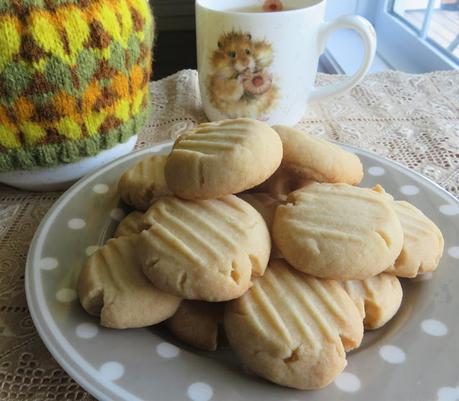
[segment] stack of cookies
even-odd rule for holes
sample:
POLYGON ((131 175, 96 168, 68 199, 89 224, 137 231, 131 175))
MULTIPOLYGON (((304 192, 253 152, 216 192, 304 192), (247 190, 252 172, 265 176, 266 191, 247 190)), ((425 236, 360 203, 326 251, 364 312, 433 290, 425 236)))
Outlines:
POLYGON ((81 303, 87 312, 100 317, 102 326, 121 329, 150 326, 165 321, 170 331, 182 341, 199 349, 213 351, 224 336, 245 366, 259 376, 281 385, 301 389, 317 389, 328 385, 346 366, 346 353, 360 345, 364 331, 380 328, 395 315, 402 301, 402 288, 398 277, 410 278, 436 269, 443 251, 443 236, 435 224, 411 204, 395 200, 379 186, 372 189, 357 187, 364 175, 359 158, 335 145, 285 126, 270 127, 263 122, 247 119, 236 119, 201 125, 177 139, 170 154, 149 156, 126 172, 119 181, 119 193, 124 202, 136 209, 121 222, 111 240, 87 260, 81 272, 78 291, 81 303))

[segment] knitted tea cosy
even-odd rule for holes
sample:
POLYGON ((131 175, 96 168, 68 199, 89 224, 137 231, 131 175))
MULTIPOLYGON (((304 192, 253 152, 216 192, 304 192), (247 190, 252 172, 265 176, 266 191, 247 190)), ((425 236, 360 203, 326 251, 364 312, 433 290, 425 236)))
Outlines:
POLYGON ((151 65, 151 48, 153 36, 153 22, 147 0, 0 0, 0 171, 52 166, 61 163, 70 163, 87 156, 92 156, 127 139, 138 132, 145 122, 148 112, 148 87, 151 65))

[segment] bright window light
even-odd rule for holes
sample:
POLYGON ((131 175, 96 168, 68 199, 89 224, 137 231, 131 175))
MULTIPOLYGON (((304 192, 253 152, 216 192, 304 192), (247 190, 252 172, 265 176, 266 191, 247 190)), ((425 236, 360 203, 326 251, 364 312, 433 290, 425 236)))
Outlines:
POLYGON ((459 0, 394 0, 388 4, 390 13, 401 20, 412 29, 415 35, 434 46, 454 62, 459 63, 459 0))

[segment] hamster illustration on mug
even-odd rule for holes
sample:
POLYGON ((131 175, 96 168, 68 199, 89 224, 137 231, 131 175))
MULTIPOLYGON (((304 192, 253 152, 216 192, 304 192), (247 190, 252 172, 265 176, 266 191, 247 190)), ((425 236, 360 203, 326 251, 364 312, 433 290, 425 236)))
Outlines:
POLYGON ((272 45, 264 40, 255 40, 250 33, 233 30, 222 34, 219 38, 216 48, 210 56, 210 64, 212 71, 208 77, 207 87, 211 103, 221 112, 230 118, 247 117, 263 120, 265 115, 275 106, 278 96, 279 88, 275 85, 273 76, 267 68, 273 63, 273 52, 272 45))

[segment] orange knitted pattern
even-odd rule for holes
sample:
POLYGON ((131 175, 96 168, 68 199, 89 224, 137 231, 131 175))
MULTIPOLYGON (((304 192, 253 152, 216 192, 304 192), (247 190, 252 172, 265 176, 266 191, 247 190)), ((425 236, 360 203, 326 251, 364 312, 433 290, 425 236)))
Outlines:
POLYGON ((64 162, 73 162, 84 156, 90 156, 126 140, 140 129, 146 120, 148 101, 148 84, 151 71, 151 48, 153 36, 153 22, 147 0, 0 0, 0 171, 55 165, 64 162))

